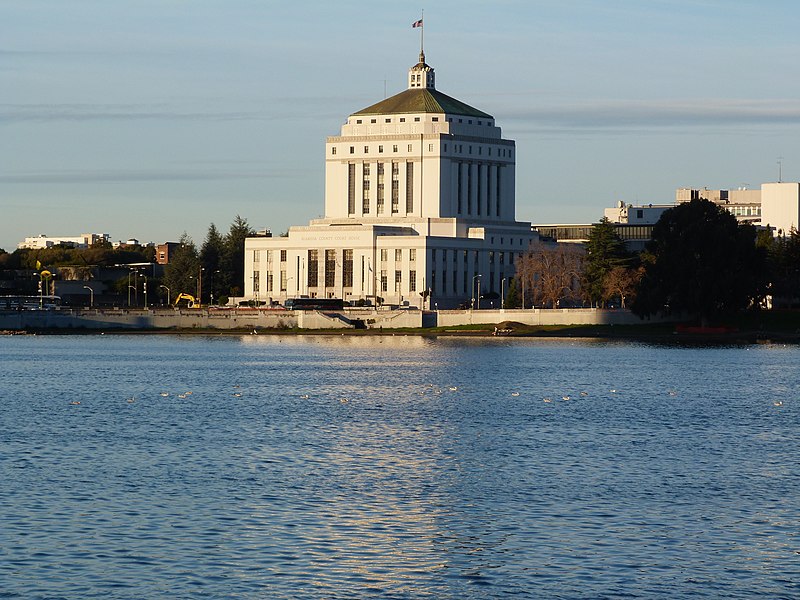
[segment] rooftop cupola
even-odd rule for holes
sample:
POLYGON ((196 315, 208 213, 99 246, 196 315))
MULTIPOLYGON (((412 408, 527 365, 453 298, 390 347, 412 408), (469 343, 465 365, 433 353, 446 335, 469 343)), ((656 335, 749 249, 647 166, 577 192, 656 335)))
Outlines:
POLYGON ((425 63, 425 57, 424 52, 420 52, 418 63, 409 69, 409 89, 435 89, 435 76, 434 69, 425 63))

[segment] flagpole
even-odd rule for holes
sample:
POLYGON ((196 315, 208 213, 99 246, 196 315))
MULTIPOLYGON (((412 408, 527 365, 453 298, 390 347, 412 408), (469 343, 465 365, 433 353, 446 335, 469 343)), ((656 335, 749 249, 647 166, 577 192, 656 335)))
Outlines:
POLYGON ((421 32, 420 31, 421 38, 421 47, 420 52, 421 56, 424 56, 424 9, 422 9, 421 14, 421 28, 420 26, 421 32))

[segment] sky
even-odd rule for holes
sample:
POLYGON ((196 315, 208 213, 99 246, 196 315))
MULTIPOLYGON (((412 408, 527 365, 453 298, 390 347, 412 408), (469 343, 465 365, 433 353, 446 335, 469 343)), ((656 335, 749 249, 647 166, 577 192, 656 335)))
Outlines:
POLYGON ((254 228, 279 232, 321 216, 324 209, 324 145, 326 136, 337 135, 348 115, 406 88, 407 69, 418 61, 419 30, 410 27, 424 9, 426 62, 436 69, 436 88, 494 116, 505 137, 516 141, 517 219, 541 224, 594 222, 620 200, 633 204, 673 202, 677 187, 752 188, 769 181, 800 179, 800 81, 798 75, 800 2, 777 0, 449 0, 421 2, 331 0, 0 0, 0 247, 10 251, 27 236, 109 233, 112 240, 176 241, 185 231, 200 245, 211 222, 224 232, 238 214, 254 228))

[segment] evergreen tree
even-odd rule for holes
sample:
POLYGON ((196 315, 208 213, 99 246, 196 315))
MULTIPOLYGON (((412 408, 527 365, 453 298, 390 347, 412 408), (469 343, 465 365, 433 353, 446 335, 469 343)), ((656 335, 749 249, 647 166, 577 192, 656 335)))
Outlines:
POLYGON ((221 278, 224 284, 226 294, 233 296, 241 296, 244 289, 244 244, 246 238, 252 236, 254 232, 245 219, 237 215, 232 223, 229 231, 224 240, 224 251, 221 260, 222 269, 221 278))
POLYGON ((644 266, 644 273, 631 309, 640 316, 650 316, 661 312, 698 317, 704 326, 714 317, 735 312, 754 305, 762 298, 766 287, 765 250, 756 246, 756 232, 752 225, 738 223, 735 217, 723 208, 707 200, 693 200, 666 211, 655 225, 644 266))
POLYGON ((592 303, 602 303, 606 295, 605 284, 605 279, 613 269, 627 266, 631 261, 631 256, 625 248, 624 243, 616 232, 614 224, 610 222, 608 218, 604 217, 598 223, 594 224, 590 232, 585 246, 587 255, 584 273, 584 292, 592 303))
POLYGON ((220 297, 220 291, 225 280, 222 273, 221 264, 225 251, 225 241, 223 237, 217 229, 214 223, 211 223, 200 251, 200 259, 201 265, 204 269, 203 296, 212 297, 218 300, 220 297))
POLYGON ((510 279, 510 283, 504 300, 504 308, 512 309, 521 307, 521 300, 519 286, 517 278, 515 277, 510 279))

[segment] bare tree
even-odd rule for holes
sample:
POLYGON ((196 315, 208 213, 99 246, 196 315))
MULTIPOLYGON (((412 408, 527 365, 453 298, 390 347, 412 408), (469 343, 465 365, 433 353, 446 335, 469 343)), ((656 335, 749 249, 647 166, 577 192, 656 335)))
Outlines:
POLYGON ((532 300, 534 305, 554 308, 564 303, 571 302, 581 297, 581 288, 580 284, 585 260, 585 253, 581 247, 569 244, 560 244, 550 245, 541 243, 534 246, 519 258, 517 266, 517 275, 523 287, 525 302, 532 300))
POLYGON ((627 299, 632 300, 635 296, 635 292, 639 281, 643 275, 643 269, 630 269, 623 267, 615 267, 606 274, 603 280, 603 298, 607 301, 615 298, 619 298, 621 307, 625 308, 627 299))

